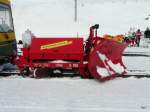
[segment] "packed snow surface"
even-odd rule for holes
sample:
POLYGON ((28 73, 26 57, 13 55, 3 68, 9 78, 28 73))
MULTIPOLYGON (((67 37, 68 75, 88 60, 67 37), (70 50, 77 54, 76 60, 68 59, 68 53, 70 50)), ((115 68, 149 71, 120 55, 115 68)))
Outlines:
POLYGON ((141 79, 132 78, 124 79, 120 78, 103 83, 94 80, 75 78, 41 79, 37 80, 33 79, 25 79, 17 77, 11 77, 7 78, 0 78, 0 104, 1 112, 101 112, 99 111, 106 112, 150 112, 150 89, 148 89, 150 84, 150 80, 145 78, 141 79))
POLYGON ((150 74, 150 48, 134 47, 128 47, 125 49, 125 53, 133 54, 144 55, 146 56, 138 56, 134 57, 130 56, 123 56, 123 61, 125 65, 126 65, 128 70, 136 71, 138 71, 134 73, 140 74, 140 72, 146 74, 150 74))
MULTIPOLYGON (((12 76, 8 77, 0 77, 0 112, 150 112, 150 91, 149 87, 150 83, 150 79, 144 78, 139 79, 132 77, 124 79, 122 78, 118 78, 102 83, 94 79, 68 78, 35 79, 28 78, 24 78, 17 76, 12 76)), ((71 37, 79 36, 88 37, 88 27, 96 23, 100 23, 100 33, 103 34, 107 33, 112 34, 118 34, 126 32, 130 27, 141 28, 144 30, 150 23, 149 21, 145 21, 145 17, 147 17, 150 13, 150 1, 148 0, 93 0, 78 0, 78 21, 74 23, 74 0, 44 0, 46 1, 38 0, 13 0, 13 13, 17 38, 17 39, 21 39, 21 34, 28 28, 32 30, 37 36, 73 36, 71 37)), ((150 57, 132 57, 124 56, 123 60, 125 64, 128 68, 128 73, 145 74, 150 75, 150 57)), ((138 48, 127 48, 126 53, 140 52, 145 53, 149 55, 150 49, 144 48, 138 48)))
MULTIPOLYGON (((150 91, 149 87, 150 83, 150 78, 142 78, 138 79, 134 77, 126 78, 127 79, 120 78, 116 78, 116 79, 104 82, 100 82, 94 79, 81 79, 80 77, 70 78, 61 78, 39 79, 23 78, 19 76, 12 76, 8 77, 0 77, 0 112, 102 112, 150 112, 150 91)), ((129 74, 143 74, 150 75, 150 57, 137 57, 123 56, 123 60, 128 69, 127 69, 129 74)), ((132 47, 126 51, 131 51, 131 49, 137 49, 132 47)), ((140 51, 144 48, 136 48, 140 51)), ((146 52, 150 51, 145 49, 145 53, 146 52)))

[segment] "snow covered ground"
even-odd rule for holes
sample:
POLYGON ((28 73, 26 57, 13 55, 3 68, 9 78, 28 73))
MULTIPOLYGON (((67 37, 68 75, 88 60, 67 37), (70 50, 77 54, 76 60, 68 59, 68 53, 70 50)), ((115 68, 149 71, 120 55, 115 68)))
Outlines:
POLYGON ((92 79, 69 78, 42 79, 38 80, 32 79, 25 79, 18 77, 11 77, 7 78, 0 78, 0 111, 3 112, 150 112, 150 91, 149 87, 150 83, 150 79, 142 78, 143 79, 129 78, 125 79, 119 78, 109 81, 110 82, 101 83, 92 79))
MULTIPOLYGON (((150 83, 150 79, 144 78, 139 79, 132 77, 124 79, 122 78, 117 78, 104 83, 102 83, 94 79, 82 79, 78 77, 74 78, 62 78, 42 79, 38 79, 24 78, 17 76, 12 76, 8 77, 0 77, 0 112, 150 112, 150 91, 149 87, 150 83)), ((149 25, 150 21, 145 21, 144 17, 148 16, 150 8, 150 4, 149 0, 95 0, 95 4, 92 0, 79 0, 79 15, 77 24, 73 20, 73 0, 48 0, 44 1, 40 0, 13 0, 13 11, 17 38, 21 39, 22 32, 28 28, 32 30, 36 35, 43 36, 75 36, 79 33, 79 36, 88 36, 88 27, 96 23, 100 23, 102 33, 107 33, 114 34, 126 32, 130 27, 133 27, 145 29, 149 25)), ((150 75, 150 57, 142 57, 144 56, 132 57, 124 56, 123 60, 128 69, 129 74, 146 74, 150 75)), ((127 48, 126 53, 141 53, 149 55, 150 49, 148 48, 142 48, 130 47, 132 48, 127 48)))
POLYGON ((129 72, 129 74, 149 74, 150 76, 150 48, 133 47, 132 47, 129 47, 125 49, 125 53, 123 54, 133 54, 137 55, 135 54, 139 55, 136 57, 128 56, 124 56, 123 59, 125 65, 127 66, 128 70, 128 71, 132 71, 132 73, 129 72))
MULTIPOLYGON (((8 77, 0 77, 0 112, 150 112, 150 91, 149 87, 150 83, 150 78, 142 78, 138 79, 134 77, 126 78, 127 79, 121 78, 117 78, 103 83, 98 81, 94 79, 81 79, 80 77, 70 78, 59 78, 43 79, 39 79, 23 78, 19 76, 12 76, 8 77)), ((150 57, 140 57, 142 56, 134 57, 124 56, 123 59, 124 63, 128 66, 128 73, 133 74, 143 74, 150 75, 150 57)), ((150 50, 141 48, 131 47, 126 50, 126 52, 132 51, 135 49, 139 51, 149 52, 150 50)))

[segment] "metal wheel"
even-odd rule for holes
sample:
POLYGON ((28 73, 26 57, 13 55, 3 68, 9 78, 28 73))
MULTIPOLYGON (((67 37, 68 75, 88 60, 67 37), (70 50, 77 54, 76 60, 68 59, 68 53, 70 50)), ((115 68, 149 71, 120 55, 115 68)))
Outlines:
POLYGON ((28 77, 29 76, 31 72, 29 68, 30 67, 27 67, 25 68, 20 71, 20 75, 24 77, 28 77))
POLYGON ((52 76, 51 75, 51 70, 48 68, 35 68, 33 72, 33 75, 30 77, 37 78, 44 78, 52 76))

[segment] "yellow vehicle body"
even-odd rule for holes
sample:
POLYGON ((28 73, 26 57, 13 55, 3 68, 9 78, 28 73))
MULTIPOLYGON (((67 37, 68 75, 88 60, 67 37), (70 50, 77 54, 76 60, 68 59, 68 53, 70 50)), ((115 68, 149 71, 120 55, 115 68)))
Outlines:
POLYGON ((0 0, 0 4, 1 3, 9 5, 10 4, 10 0, 0 0))
POLYGON ((16 45, 16 41, 14 29, 12 14, 10 2, 9 0, 0 0, 0 65, 6 62, 4 61, 7 60, 7 61, 10 59, 7 59, 12 57, 10 56, 16 55, 17 49, 16 45))

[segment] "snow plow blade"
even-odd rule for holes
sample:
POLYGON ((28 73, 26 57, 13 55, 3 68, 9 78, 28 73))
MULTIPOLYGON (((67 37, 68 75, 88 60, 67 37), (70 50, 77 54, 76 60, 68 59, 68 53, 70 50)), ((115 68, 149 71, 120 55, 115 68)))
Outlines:
POLYGON ((104 81, 109 80, 116 77, 116 76, 120 75, 120 76, 125 74, 126 72, 126 68, 124 64, 123 65, 122 56, 124 49, 129 45, 125 43, 116 42, 112 40, 108 39, 101 39, 99 44, 94 47, 93 51, 91 51, 89 58, 89 62, 88 67, 91 75, 96 79, 101 80, 99 81, 104 81))

